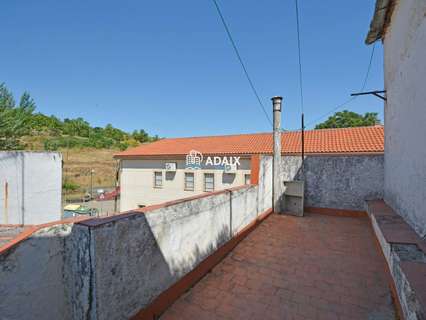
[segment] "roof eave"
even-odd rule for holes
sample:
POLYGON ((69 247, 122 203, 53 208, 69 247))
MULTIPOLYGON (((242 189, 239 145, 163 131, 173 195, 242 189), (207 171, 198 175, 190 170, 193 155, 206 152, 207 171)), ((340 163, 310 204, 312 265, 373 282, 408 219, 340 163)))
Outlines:
MULTIPOLYGON (((385 151, 381 150, 374 150, 370 151, 356 151, 340 152, 336 151, 322 152, 305 152, 305 156, 351 156, 376 155, 383 155, 385 151)), ((114 155, 114 158, 120 160, 129 160, 152 159, 166 159, 183 158, 186 156, 182 154, 154 154, 150 155, 114 155)), ((272 152, 257 152, 248 154, 246 153, 242 154, 234 153, 227 153, 207 154, 210 155, 224 155, 228 156, 233 155, 237 155, 248 158, 253 155, 272 155, 272 152)), ((284 156, 300 156, 302 152, 285 152, 285 151, 281 153, 284 156)))
POLYGON ((370 24, 370 28, 366 38, 364 42, 368 45, 372 44, 378 40, 383 38, 386 28, 387 24, 388 26, 389 21, 388 17, 394 1, 392 0, 376 0, 375 10, 373 18, 370 24))

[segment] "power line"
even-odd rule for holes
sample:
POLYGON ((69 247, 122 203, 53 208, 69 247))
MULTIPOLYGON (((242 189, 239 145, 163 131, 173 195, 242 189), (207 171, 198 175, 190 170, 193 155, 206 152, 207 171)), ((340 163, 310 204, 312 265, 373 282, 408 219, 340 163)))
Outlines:
MULTIPOLYGON (((334 108, 314 120, 309 122, 307 125, 308 126, 318 121, 339 109, 344 106, 350 103, 358 97, 359 96, 352 96, 352 97, 348 99, 334 108)), ((373 58, 374 57, 375 47, 375 43, 372 48, 369 60, 369 62, 366 74, 363 81, 360 91, 361 92, 365 89, 369 75, 371 70, 373 58)))
POLYGON ((298 55, 299 73, 299 77, 300 95, 301 111, 303 114, 304 110, 304 106, 303 87, 302 66, 301 55, 301 51, 300 30, 300 24, 299 11, 298 0, 295 0, 296 20, 297 37, 298 51, 298 55))
POLYGON ((366 74, 363 84, 360 90, 360 92, 364 91, 370 72, 372 64, 372 62, 375 50, 376 43, 374 43, 372 49, 370 57, 369 63, 366 74))
POLYGON ((257 99, 260 106, 268 121, 271 125, 272 127, 272 122, 263 104, 250 76, 244 63, 237 47, 235 41, 234 41, 229 28, 226 22, 218 4, 216 0, 212 0, 220 17, 222 23, 229 39, 231 43, 237 57, 252 90, 257 99))
POLYGON ((356 99, 356 96, 353 96, 344 102, 340 104, 326 113, 322 115, 314 120, 309 122, 306 126, 310 126, 311 124, 315 123, 319 120, 320 120, 325 117, 351 102, 356 99))

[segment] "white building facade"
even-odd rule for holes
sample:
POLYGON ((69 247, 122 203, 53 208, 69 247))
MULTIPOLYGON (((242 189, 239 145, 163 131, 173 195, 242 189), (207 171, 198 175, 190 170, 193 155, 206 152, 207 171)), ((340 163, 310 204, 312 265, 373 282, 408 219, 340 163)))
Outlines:
MULTIPOLYGON (((212 165, 203 161, 198 168, 188 166, 186 158, 182 157, 168 158, 160 158, 146 158, 122 159, 120 170, 120 211, 127 211, 133 209, 197 195, 207 192, 212 192, 251 183, 251 159, 247 157, 239 157, 239 163, 234 166, 212 165)), ((211 156, 212 161, 214 161, 214 157, 222 159, 226 157, 218 156, 211 156)), ((227 156, 228 159, 233 156, 227 156)))
MULTIPOLYGON (((121 194, 120 211, 127 211, 143 207, 194 196, 204 193, 218 191, 248 184, 257 184, 260 179, 259 172, 259 159, 261 155, 272 155, 272 133, 254 133, 233 135, 162 139, 155 142, 128 149, 115 155, 115 158, 120 160, 120 188, 121 194)), ((344 155, 372 155, 383 154, 383 126, 373 126, 372 127, 314 130, 305 131, 305 156, 344 155)), ((282 132, 282 155, 295 156, 300 156, 301 146, 301 131, 282 132)))

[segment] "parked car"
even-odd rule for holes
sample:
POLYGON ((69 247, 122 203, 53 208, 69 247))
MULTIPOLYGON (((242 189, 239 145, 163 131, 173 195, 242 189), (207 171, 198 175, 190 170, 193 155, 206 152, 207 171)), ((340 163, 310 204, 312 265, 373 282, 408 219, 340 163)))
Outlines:
POLYGON ((102 194, 98 194, 97 198, 95 199, 98 201, 104 201, 113 200, 120 197, 120 187, 116 187, 114 190, 107 192, 103 192, 102 194))
POLYGON ((83 197, 83 199, 82 197, 83 202, 87 202, 92 200, 92 196, 88 193, 86 193, 83 197))
POLYGON ((76 204, 70 204, 64 207, 64 209, 63 218, 67 218, 86 215, 91 216, 97 216, 99 210, 95 208, 91 208, 84 206, 76 204))

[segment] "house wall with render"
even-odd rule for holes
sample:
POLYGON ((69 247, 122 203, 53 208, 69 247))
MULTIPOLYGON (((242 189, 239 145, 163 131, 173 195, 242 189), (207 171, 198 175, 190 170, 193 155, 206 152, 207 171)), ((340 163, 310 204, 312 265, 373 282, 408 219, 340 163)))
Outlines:
POLYGON ((38 226, 38 230, 10 247, 0 249, 0 303, 1 317, 11 320, 26 319, 127 319, 151 303, 158 295, 199 265, 205 259, 249 225, 255 223, 261 214, 268 211, 272 204, 272 157, 261 157, 259 165, 259 180, 257 185, 248 185, 201 195, 153 207, 109 217, 82 221, 78 223, 62 222, 46 226, 38 226))
POLYGON ((365 201, 383 197, 384 181, 384 159, 383 155, 335 155, 331 156, 306 156, 304 163, 304 173, 302 176, 302 161, 300 156, 283 156, 282 161, 282 180, 305 180, 305 207, 312 207, 329 208, 353 210, 365 210, 365 201))
POLYGON ((185 159, 127 159, 121 160, 120 187, 121 191, 120 200, 120 211, 125 211, 135 209, 141 206, 147 206, 173 200, 192 196, 204 193, 204 173, 210 173, 214 174, 215 191, 242 185, 245 184, 245 175, 250 175, 250 159, 240 159, 240 165, 235 173, 224 173, 223 169, 211 167, 203 165, 201 169, 197 170, 186 169, 185 159), (185 172, 194 173, 194 190, 185 190, 185 172), (154 187, 154 172, 161 172, 163 177, 163 183, 162 187, 154 187), (177 164, 177 171, 166 171, 164 165, 169 162, 173 162, 177 164))
POLYGON ((385 201, 397 211, 416 231, 422 237, 426 235, 426 109, 426 65, 425 61, 426 45, 426 1, 406 0, 397 1, 391 17, 390 24, 386 31, 384 42, 384 54, 385 88, 387 92, 387 101, 385 105, 385 182, 384 195, 385 201))
POLYGON ((0 152, 0 224, 40 224, 61 219, 62 213, 61 205, 62 185, 62 157, 60 153, 52 152, 6 151, 8 152, 0 152))
MULTIPOLYGON (((24 240, 8 250, 0 250, 0 318, 9 320, 28 319, 62 319, 67 320, 73 318, 73 305, 76 305, 76 297, 80 297, 79 292, 84 292, 85 286, 89 286, 87 274, 90 267, 88 241, 82 236, 86 230, 81 230, 71 223, 57 223, 59 224, 44 227, 33 233, 24 240)), ((76 309, 86 309, 79 304, 76 309)))

